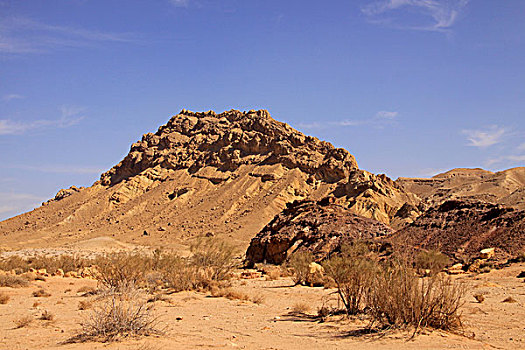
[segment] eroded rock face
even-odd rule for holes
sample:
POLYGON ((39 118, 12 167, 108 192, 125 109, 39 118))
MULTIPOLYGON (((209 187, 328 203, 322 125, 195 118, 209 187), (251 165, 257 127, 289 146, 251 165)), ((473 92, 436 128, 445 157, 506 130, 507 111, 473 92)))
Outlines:
POLYGON ((260 262, 276 264, 281 264, 292 254, 297 251, 306 250, 312 252, 318 261, 323 260, 331 253, 340 249, 342 244, 355 240, 376 241, 391 234, 394 230, 388 226, 373 219, 358 216, 345 207, 335 204, 333 198, 327 198, 320 201, 298 201, 290 204, 267 225, 263 229, 259 234, 251 240, 250 245, 246 253, 246 260, 249 266, 260 262))
POLYGON ((487 248, 496 247, 494 257, 498 259, 505 259, 515 256, 525 250, 525 211, 507 207, 501 205, 470 200, 450 200, 433 207, 428 210, 413 223, 395 233, 391 238, 394 248, 412 247, 416 250, 423 249, 436 249, 458 260, 468 260, 478 256, 480 251, 487 248))
POLYGON ((149 168, 159 167, 173 170, 188 169, 190 173, 194 173, 205 167, 213 167, 222 172, 233 172, 242 165, 257 164, 279 164, 290 169, 297 168, 306 173, 313 175, 316 180, 334 183, 346 178, 352 170, 358 168, 355 159, 347 150, 333 147, 331 144, 303 134, 295 130, 288 125, 274 120, 266 110, 243 112, 233 110, 219 114, 212 112, 198 113, 183 110, 154 134, 150 133, 143 136, 142 140, 132 145, 130 152, 119 164, 101 176, 101 184, 108 186, 114 185, 149 168))

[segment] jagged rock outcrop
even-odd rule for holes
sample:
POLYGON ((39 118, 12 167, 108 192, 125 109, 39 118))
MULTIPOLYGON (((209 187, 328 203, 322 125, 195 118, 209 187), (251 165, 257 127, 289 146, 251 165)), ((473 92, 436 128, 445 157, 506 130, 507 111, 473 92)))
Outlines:
POLYGON ((395 250, 405 250, 410 251, 422 249, 435 249, 444 253, 457 260, 469 260, 478 256, 481 250, 487 248, 496 248, 495 258, 504 260, 517 255, 525 250, 525 212, 517 209, 495 204, 470 200, 450 200, 434 206, 428 210, 413 223, 398 231, 390 237, 395 250))
POLYGON ((280 213, 253 238, 246 253, 246 261, 248 265, 261 262, 276 264, 281 264, 293 253, 299 251, 309 251, 313 253, 317 261, 323 260, 331 253, 340 250, 341 245, 355 240, 372 241, 379 243, 379 239, 389 235, 394 231, 390 227, 376 220, 363 217, 355 214, 343 206, 335 204, 333 198, 326 198, 320 201, 298 201, 290 204, 280 213))
POLYGON ((182 247, 192 237, 208 234, 227 238, 236 244, 246 247, 250 239, 291 202, 304 199, 319 200, 328 196, 333 196, 336 203, 357 214, 397 227, 412 221, 418 213, 418 197, 408 192, 384 175, 375 175, 359 169, 353 156, 347 151, 310 136, 306 136, 288 125, 274 120, 266 110, 242 112, 233 110, 217 114, 213 111, 200 113, 183 110, 155 132, 144 135, 142 140, 133 144, 128 155, 117 165, 102 175, 94 185, 80 191, 68 190, 44 207, 0 223, 0 233, 7 244, 25 245, 58 244, 62 241, 71 242, 109 235, 129 243, 182 247))
POLYGON ((46 205, 53 202, 59 201, 76 193, 79 192, 85 188, 81 187, 77 188, 76 186, 71 186, 70 188, 66 189, 62 189, 58 191, 54 198, 51 199, 43 203, 42 204, 42 205, 46 205))

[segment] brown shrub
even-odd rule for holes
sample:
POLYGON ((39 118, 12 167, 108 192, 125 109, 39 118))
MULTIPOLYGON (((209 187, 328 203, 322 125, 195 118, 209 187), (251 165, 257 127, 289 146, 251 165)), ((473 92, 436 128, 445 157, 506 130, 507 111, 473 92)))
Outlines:
POLYGON ((34 321, 32 317, 30 316, 24 316, 14 321, 15 325, 15 328, 23 328, 28 326, 34 321))
POLYGON ((8 300, 9 302, 10 296, 2 292, 0 292, 0 304, 7 304, 8 300))
POLYGON ((450 262, 450 258, 444 254, 438 251, 434 250, 427 251, 422 251, 417 254, 415 258, 415 267, 418 269, 426 270, 424 269, 430 270, 433 274, 443 270, 450 262))
POLYGON ((335 283, 340 298, 348 314, 354 315, 360 312, 364 306, 366 296, 369 292, 377 270, 377 265, 375 261, 368 256, 370 252, 365 244, 357 243, 352 245, 344 246, 340 255, 332 257, 323 264, 326 273, 335 283))
POLYGON ((403 263, 394 263, 388 266, 384 265, 380 267, 367 296, 367 307, 373 320, 392 327, 414 326, 414 334, 421 328, 427 327, 448 330, 453 330, 461 327, 461 318, 458 310, 463 303, 463 298, 466 291, 464 285, 456 283, 448 276, 440 274, 430 277, 421 279, 403 263))
POLYGON ((43 289, 39 289, 39 290, 33 292, 32 295, 35 297, 50 297, 51 295, 51 294, 47 292, 43 289))
POLYGON ((24 287, 28 285, 28 281, 27 279, 17 275, 4 274, 0 274, 0 287, 10 287, 14 288, 19 287, 24 287))
POLYGON ((42 320, 50 321, 54 320, 55 315, 45 309, 44 311, 40 317, 39 319, 42 320))
POLYGON ((138 285, 139 283, 144 281, 145 274, 151 267, 151 259, 139 254, 131 254, 121 252, 123 253, 115 253, 96 259, 96 264, 99 273, 97 277, 98 281, 106 288, 117 291, 130 285, 138 285))
POLYGON ((303 284, 307 284, 309 281, 309 274, 310 270, 308 265, 315 260, 311 252, 305 251, 298 251, 293 254, 290 258, 288 263, 294 271, 292 278, 296 285, 303 284))
POLYGON ((120 338, 130 336, 144 336, 162 333, 157 328, 157 319, 151 314, 151 309, 147 307, 145 303, 134 300, 124 300, 114 295, 110 300, 105 302, 93 309, 88 318, 81 323, 82 331, 78 334, 68 340, 68 343, 74 343, 92 341, 109 342, 118 340, 120 338))
POLYGON ((78 307, 79 310, 86 310, 92 308, 93 304, 93 301, 85 300, 83 300, 79 302, 78 307))
POLYGON ((202 272, 204 278, 210 281, 221 281, 229 278, 236 264, 235 264, 234 259, 236 252, 235 248, 224 241, 214 238, 200 238, 190 246, 190 250, 193 254, 191 258, 191 264, 197 267, 202 272))
POLYGON ((311 309, 311 308, 310 304, 303 302, 298 302, 293 305, 292 309, 291 309, 293 313, 303 314, 308 313, 311 309))

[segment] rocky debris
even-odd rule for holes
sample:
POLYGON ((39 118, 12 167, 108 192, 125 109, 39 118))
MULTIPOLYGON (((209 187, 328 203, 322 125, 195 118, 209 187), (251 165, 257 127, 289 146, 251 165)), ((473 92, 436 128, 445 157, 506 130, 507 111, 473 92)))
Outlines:
POLYGON ((53 202, 59 201, 70 196, 83 190, 84 188, 85 187, 81 187, 77 188, 76 186, 72 186, 68 189, 62 189, 58 191, 54 198, 49 200, 46 202, 42 203, 42 205, 47 205, 53 202))
POLYGON ((251 240, 250 245, 246 253, 246 261, 248 265, 263 262, 275 264, 282 264, 293 252, 306 250, 313 253, 317 261, 324 259, 331 253, 339 250, 342 244, 355 240, 362 240, 375 241, 392 233, 393 229, 384 224, 372 219, 359 216, 343 206, 334 203, 335 199, 327 198, 320 201, 297 201, 290 204, 267 225, 251 240))
POLYGON ((429 209, 413 223, 395 233, 390 239, 395 249, 403 250, 436 249, 458 261, 471 262, 476 259, 502 261, 515 256, 525 249, 525 212, 500 205, 470 200, 450 200, 429 209))

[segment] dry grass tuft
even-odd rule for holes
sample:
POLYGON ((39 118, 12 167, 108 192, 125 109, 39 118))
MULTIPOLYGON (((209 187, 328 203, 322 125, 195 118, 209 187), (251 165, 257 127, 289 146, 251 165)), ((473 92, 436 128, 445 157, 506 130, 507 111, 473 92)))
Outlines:
POLYGON ((264 303, 266 298, 262 294, 258 293, 258 294, 252 296, 250 300, 254 303, 259 305, 264 303))
POLYGON ((231 288, 225 288, 215 287, 211 289, 211 296, 216 297, 224 297, 231 300, 249 301, 250 300, 250 296, 245 293, 242 292, 231 288))
POLYGON ((294 304, 292 308, 292 313, 302 314, 306 314, 307 313, 311 310, 311 306, 307 303, 303 302, 298 302, 294 304))
POLYGON ((27 327, 34 321, 32 317, 30 316, 24 316, 14 321, 16 330, 17 329, 27 327))
POLYGON ((2 292, 0 292, 0 304, 8 304, 6 303, 10 300, 10 296, 2 292))
POLYGON ((24 287, 28 285, 28 281, 27 279, 17 275, 0 274, 0 287, 10 287, 14 288, 19 287, 24 287))
POLYGON ((83 300, 79 302, 78 307, 79 310, 84 310, 91 309, 93 306, 93 301, 85 300, 83 300))
POLYGON ((138 302, 135 300, 124 300, 114 295, 111 299, 104 302, 99 306, 95 307, 87 319, 81 323, 82 331, 66 342, 71 343, 78 343, 90 341, 111 342, 129 336, 146 336, 156 334, 161 334, 162 332, 156 328, 157 324, 157 319, 152 315, 151 310, 144 302, 138 302))
POLYGON ((46 310, 44 310, 44 311, 40 317, 39 319, 42 320, 50 321, 54 320, 55 316, 50 312, 46 310))
POLYGON ((50 297, 51 295, 51 294, 47 292, 43 289, 38 289, 40 290, 35 291, 32 293, 33 297, 50 297))

